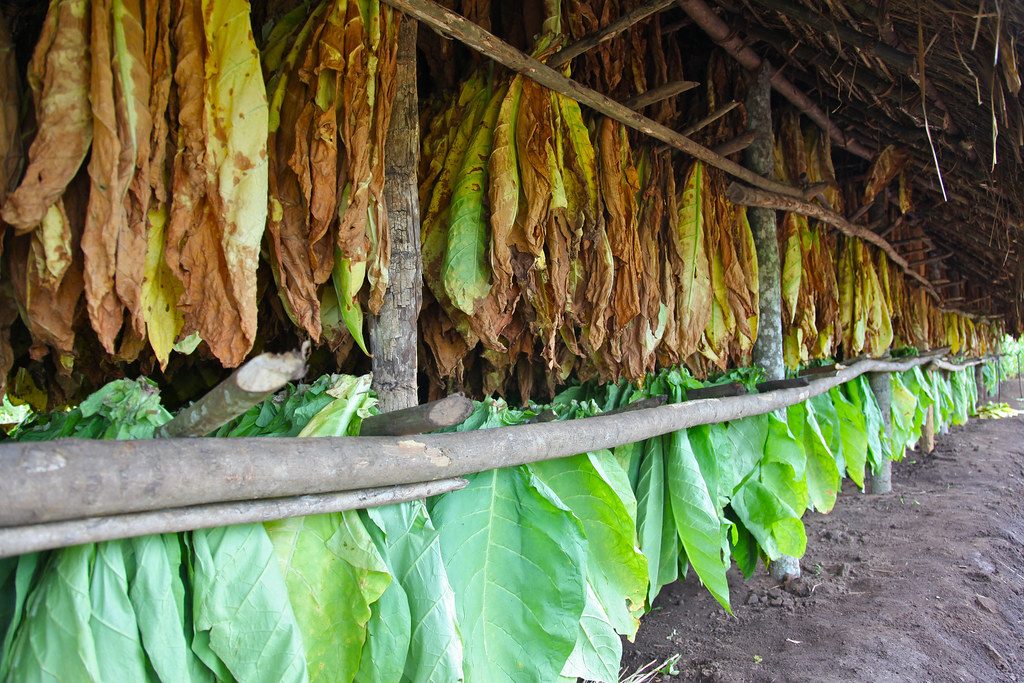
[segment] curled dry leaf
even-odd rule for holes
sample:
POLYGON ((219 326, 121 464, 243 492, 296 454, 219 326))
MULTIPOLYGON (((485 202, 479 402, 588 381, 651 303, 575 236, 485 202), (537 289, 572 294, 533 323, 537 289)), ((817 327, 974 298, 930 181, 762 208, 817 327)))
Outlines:
POLYGON ((63 193, 80 166, 89 148, 92 136, 92 113, 89 100, 91 55, 89 43, 90 35, 90 4, 88 0, 52 0, 29 69, 29 84, 33 91, 38 132, 29 149, 27 169, 20 185, 7 199, 0 214, 5 221, 20 231, 30 231, 40 224, 46 212, 63 193))

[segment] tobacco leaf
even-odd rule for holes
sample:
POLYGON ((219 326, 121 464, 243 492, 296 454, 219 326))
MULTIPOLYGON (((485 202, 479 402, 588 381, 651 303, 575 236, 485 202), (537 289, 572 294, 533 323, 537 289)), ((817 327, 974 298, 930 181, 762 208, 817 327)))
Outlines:
POLYGON ((88 168, 91 184, 85 226, 82 238, 82 249, 85 255, 85 288, 87 307, 92 326, 107 353, 115 353, 115 342, 123 321, 121 302, 115 290, 118 236, 127 220, 124 204, 129 179, 121 176, 122 141, 119 135, 114 87, 115 76, 112 67, 114 61, 112 0, 92 0, 91 5, 91 25, 90 50, 92 58, 89 97, 92 108, 93 145, 88 168))
POLYGON ((687 174, 678 203, 679 213, 679 231, 676 237, 675 246, 680 258, 679 287, 676 297, 676 318, 678 326, 679 356, 685 359, 695 352, 703 332, 711 316, 712 290, 710 264, 705 243, 705 198, 709 190, 709 183, 703 163, 693 162, 687 174))
POLYGON ((518 295, 518 288, 514 286, 511 247, 521 201, 521 187, 516 133, 523 88, 523 76, 516 75, 512 80, 501 104, 494 127, 493 148, 488 162, 490 181, 488 191, 490 206, 491 239, 490 244, 490 265, 492 272, 492 289, 500 308, 505 310, 513 306, 518 295))
POLYGON ((469 315, 473 315, 476 301, 488 295, 491 288, 491 271, 488 256, 489 239, 485 200, 489 183, 488 162, 491 153, 494 127, 507 87, 498 87, 494 91, 469 143, 454 188, 448 212, 447 244, 443 261, 441 276, 446 293, 454 306, 469 315))
MULTIPOLYGON (((150 148, 152 143, 153 115, 150 110, 151 82, 148 50, 156 48, 148 46, 139 0, 114 0, 113 7, 114 58, 118 132, 121 142, 121 156, 119 164, 119 177, 122 183, 128 182, 126 219, 117 237, 115 284, 116 293, 129 313, 135 333, 140 339, 144 336, 145 322, 142 307, 142 289, 145 273, 149 207, 152 193, 151 186, 150 148)), ((153 26, 147 39, 152 44, 158 40, 153 26)))
MULTIPOLYGON (((22 161, 22 150, 19 126, 19 109, 22 89, 19 79, 14 45, 4 17, 0 14, 0 205, 2 207, 20 172, 22 161)), ((4 228, 0 227, 0 237, 4 228)))
POLYGON ((90 107, 90 16, 88 0, 53 0, 47 13, 41 37, 34 52, 29 68, 29 84, 33 92, 37 133, 29 148, 27 168, 21 184, 5 201, 0 217, 20 231, 31 231, 41 222, 45 213, 63 193, 80 166, 92 141, 92 111, 90 107))
POLYGON ((192 0, 180 3, 175 32, 178 55, 175 77, 182 105, 179 114, 179 149, 175 164, 174 198, 168 234, 167 261, 185 288, 179 305, 185 318, 184 333, 198 332, 225 367, 238 366, 251 348, 256 334, 256 273, 259 245, 266 220, 268 108, 258 57, 249 22, 249 5, 242 0, 222 2, 192 0))
POLYGON ((899 150, 893 145, 889 145, 880 152, 871 165, 863 196, 863 204, 867 205, 873 202, 878 193, 882 191, 903 169, 909 158, 906 152, 899 150))
POLYGON ((615 277, 612 296, 612 312, 616 326, 623 328, 641 312, 639 286, 642 276, 641 251, 638 231, 636 195, 639 189, 639 183, 629 147, 625 127, 608 118, 603 118, 598 131, 600 163, 599 170, 601 187, 607 218, 606 224, 612 253, 615 263, 615 277))

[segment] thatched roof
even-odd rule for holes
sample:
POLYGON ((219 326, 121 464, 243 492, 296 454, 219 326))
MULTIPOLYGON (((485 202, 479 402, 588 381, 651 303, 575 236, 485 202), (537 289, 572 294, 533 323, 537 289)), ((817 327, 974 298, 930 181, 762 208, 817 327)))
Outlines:
POLYGON ((940 277, 952 281, 947 294, 955 306, 1005 315, 1010 328, 1020 327, 1024 276, 1024 186, 1021 182, 1024 117, 1017 53, 1024 30, 1024 6, 1005 0, 981 0, 969 3, 946 0, 885 0, 845 2, 841 0, 721 0, 714 6, 721 16, 756 52, 768 59, 824 109, 851 138, 873 152, 892 144, 912 154, 911 166, 917 197, 906 235, 896 231, 888 237, 910 249, 922 249, 908 237, 922 234, 931 239, 929 257, 947 256, 938 268, 940 277), (963 278, 969 285, 956 293, 955 282, 963 278), (939 181, 940 169, 948 200, 944 200, 939 181), (931 131, 931 143, 925 129, 926 119, 931 131))

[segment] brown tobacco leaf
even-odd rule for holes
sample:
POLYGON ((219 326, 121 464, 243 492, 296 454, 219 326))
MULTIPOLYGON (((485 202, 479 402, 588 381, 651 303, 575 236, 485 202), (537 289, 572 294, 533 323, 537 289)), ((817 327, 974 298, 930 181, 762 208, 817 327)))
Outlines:
POLYGON ((611 119, 603 118, 598 132, 600 163, 599 172, 601 189, 607 216, 607 230, 615 267, 615 276, 612 299, 612 311, 616 326, 623 328, 641 312, 639 283, 642 276, 641 251, 638 232, 636 196, 639 189, 639 184, 635 167, 632 160, 625 128, 611 119))
POLYGON ((344 198, 339 203, 337 246, 343 257, 353 262, 366 262, 370 245, 365 231, 370 203, 369 184, 371 173, 371 141, 373 117, 373 103, 369 100, 373 79, 369 52, 363 40, 364 28, 357 2, 348 2, 344 26, 345 50, 342 55, 346 62, 341 126, 342 136, 345 142, 344 155, 345 179, 337 181, 344 198))
POLYGON ((19 81, 14 46, 4 18, 0 13, 0 206, 3 206, 6 197, 19 174, 22 161, 22 153, 19 129, 19 104, 21 87, 19 81))
POLYGON ((174 198, 167 241, 167 262, 185 288, 179 305, 185 319, 184 333, 198 331, 215 356, 228 368, 240 364, 252 346, 256 332, 256 275, 259 245, 266 220, 268 110, 265 88, 250 25, 249 4, 243 0, 184 0, 178 6, 175 33, 178 61, 174 72, 181 104, 179 115, 179 144, 174 170, 174 198))
POLYGON ((114 87, 112 32, 110 0, 93 0, 91 4, 92 13, 90 47, 92 58, 90 100, 92 108, 94 140, 88 169, 91 182, 82 246, 85 256, 85 286, 87 306, 90 320, 102 345, 108 353, 114 353, 114 343, 122 323, 122 307, 114 288, 118 235, 126 220, 123 202, 127 184, 120 176, 121 141, 118 132, 114 87))
POLYGON ((899 174, 906 164, 909 158, 905 152, 897 150, 895 146, 890 145, 881 151, 872 164, 865 187, 863 201, 864 205, 872 203, 877 195, 899 174))
MULTIPOLYGON (((149 51, 155 50, 158 39, 155 22, 147 21, 151 33, 147 36, 139 0, 122 0, 121 9, 114 17, 120 24, 120 34, 123 38, 115 49, 115 79, 117 90, 118 131, 121 142, 119 176, 122 183, 127 183, 126 220, 117 237, 115 289, 129 314, 135 337, 144 341, 146 325, 142 307, 142 290, 145 271, 148 213, 152 194, 150 159, 153 129, 153 115, 150 110, 151 84, 149 51)), ((149 14, 156 14, 159 6, 153 5, 149 14)))
POLYGON ((38 132, 29 149, 29 163, 20 186, 7 199, 0 214, 5 221, 21 231, 33 230, 40 223, 47 210, 63 193, 80 166, 92 139, 92 119, 89 97, 90 80, 89 17, 89 0, 57 0, 50 5, 41 38, 32 57, 29 82, 34 94, 38 132))
POLYGON ((525 79, 522 84, 522 91, 519 112, 516 122, 516 141, 521 178, 521 190, 525 199, 525 214, 522 218, 522 244, 515 245, 523 252, 539 257, 543 252, 547 221, 552 195, 553 182, 551 161, 554 157, 554 133, 552 125, 550 106, 550 91, 529 79, 525 79))
POLYGON ((38 272, 32 267, 29 254, 34 235, 13 236, 8 254, 7 266, 14 294, 32 339, 31 356, 38 360, 46 354, 48 348, 53 349, 58 361, 57 365, 65 371, 70 371, 74 352, 76 315, 83 292, 83 254, 79 248, 87 202, 88 180, 84 173, 79 173, 69 185, 61 202, 66 204, 70 235, 69 250, 74 257, 55 288, 41 282, 38 272))

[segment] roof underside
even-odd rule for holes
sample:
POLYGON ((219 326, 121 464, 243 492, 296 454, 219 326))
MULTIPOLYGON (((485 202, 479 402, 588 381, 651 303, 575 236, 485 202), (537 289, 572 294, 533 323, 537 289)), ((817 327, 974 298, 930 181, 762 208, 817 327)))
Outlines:
MULTIPOLYGON (((1024 124, 1016 52, 1024 27, 1024 9, 1012 2, 987 0, 971 4, 942 0, 885 0, 864 2, 835 0, 721 0, 715 5, 723 20, 756 51, 817 102, 852 139, 875 152, 891 144, 911 154, 909 171, 916 185, 915 211, 907 222, 913 233, 930 237, 928 257, 942 257, 942 276, 954 284, 962 279, 968 285, 950 294, 959 307, 1005 316, 1011 328, 1019 327, 1024 286, 1021 234, 1024 229, 1024 185, 1020 181, 1024 124)), ((907 249, 922 249, 921 244, 905 240, 907 249)), ((851 171, 859 165, 851 158, 851 171)))

